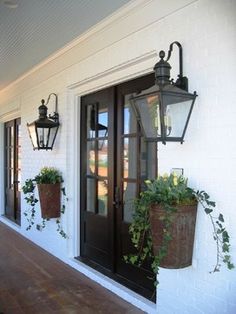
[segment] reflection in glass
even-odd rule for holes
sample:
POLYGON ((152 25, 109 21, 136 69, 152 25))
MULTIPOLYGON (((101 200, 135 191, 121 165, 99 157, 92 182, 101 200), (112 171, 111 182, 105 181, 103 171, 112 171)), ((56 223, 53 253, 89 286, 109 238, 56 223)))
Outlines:
POLYGON ((11 172, 9 168, 7 171, 6 181, 6 185, 9 190, 11 187, 11 172))
POLYGON ((134 183, 124 182, 123 187, 123 220, 126 222, 132 222, 132 218, 134 209, 133 201, 136 196, 136 183, 134 183))
POLYGON ((124 115, 124 134, 136 133, 137 129, 137 121, 133 111, 130 105, 129 101, 130 95, 126 95, 125 98, 124 115))
POLYGON ((28 126, 28 130, 33 146, 33 147, 37 147, 38 144, 37 141, 36 129, 35 129, 34 125, 30 124, 32 125, 26 125, 28 126))
POLYGON ((13 184, 14 178, 14 169, 10 169, 10 188, 13 188, 13 186, 14 182, 13 184))
POLYGON ((21 168, 21 147, 18 147, 18 168, 21 168))
POLYGON ((92 141, 88 141, 87 144, 87 174, 91 174, 90 175, 95 173, 95 152, 94 148, 95 146, 95 142, 94 140, 92 141))
POLYGON ((136 160, 137 154, 137 143, 136 138, 124 138, 123 143, 124 143, 123 146, 124 151, 123 152, 124 156, 123 167, 123 177, 126 178, 133 178, 135 179, 137 175, 137 158, 136 160))
POLYGON ((12 126, 10 129, 11 136, 10 137, 10 143, 9 143, 11 146, 14 145, 14 129, 12 126))
POLYGON ((19 168, 18 173, 18 179, 17 190, 20 191, 21 191, 21 171, 19 168))
POLYGON ((108 181, 106 180, 101 180, 103 181, 98 181, 98 213, 101 215, 107 215, 107 207, 108 189, 108 181))
POLYGON ((106 104, 99 104, 98 122, 98 137, 106 137, 108 134, 108 109, 106 104))
POLYGON ((96 134, 95 133, 96 115, 95 105, 91 105, 87 106, 87 138, 95 138, 96 134))
POLYGON ((95 179, 87 178, 87 211, 94 212, 95 212, 95 204, 96 190, 95 179))
POLYGON ((170 129, 171 133, 170 135, 173 137, 181 137, 183 133, 184 129, 188 116, 192 102, 192 100, 186 101, 181 101, 182 99, 180 98, 178 103, 172 104, 167 106, 166 113, 167 127, 170 129))
POLYGON ((21 189, 21 125, 17 125, 17 140, 18 144, 17 151, 17 180, 18 180, 17 189, 19 192, 21 189))
POLYGON ((18 145, 21 145, 21 125, 17 125, 17 129, 18 139, 18 145))
POLYGON ((157 159, 157 144, 153 142, 148 142, 143 139, 142 137, 141 141, 141 145, 140 164, 141 176, 142 180, 148 179, 152 179, 156 178, 157 174, 156 171, 157 171, 156 167, 157 159))
POLYGON ((138 108, 139 115, 141 119, 142 131, 146 138, 151 138, 160 137, 161 133, 160 111, 160 104, 159 99, 157 95, 151 95, 146 98, 147 97, 142 97, 138 98, 135 102, 136 104, 136 108, 138 108))
POLYGON ((99 148, 98 153, 98 175, 101 176, 106 177, 108 174, 108 149, 107 151, 108 145, 108 141, 106 140, 99 140, 98 145, 99 148))
POLYGON ((13 168, 14 166, 14 153, 13 148, 11 148, 9 149, 10 153, 10 167, 13 168))

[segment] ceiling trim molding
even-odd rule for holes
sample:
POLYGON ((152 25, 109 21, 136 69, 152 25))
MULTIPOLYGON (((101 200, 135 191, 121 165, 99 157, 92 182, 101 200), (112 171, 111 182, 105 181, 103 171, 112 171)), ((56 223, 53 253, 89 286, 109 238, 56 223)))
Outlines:
MULTIPOLYGON (((151 51, 131 60, 115 66, 106 70, 84 79, 76 83, 69 86, 68 87, 69 90, 80 90, 82 86, 86 85, 92 82, 97 82, 103 80, 105 77, 105 83, 95 87, 95 90, 103 88, 107 86, 107 84, 110 86, 115 84, 121 80, 122 81, 127 80, 136 76, 140 76, 153 71, 153 64, 157 57, 157 53, 156 50, 151 50, 151 51), (123 73, 120 75, 116 74, 118 73, 123 73), (109 78, 113 75, 113 79, 109 78), (136 71, 135 69, 136 66, 136 71)), ((81 94, 78 91, 77 94, 81 94)), ((84 94, 84 90, 82 93, 84 94)))

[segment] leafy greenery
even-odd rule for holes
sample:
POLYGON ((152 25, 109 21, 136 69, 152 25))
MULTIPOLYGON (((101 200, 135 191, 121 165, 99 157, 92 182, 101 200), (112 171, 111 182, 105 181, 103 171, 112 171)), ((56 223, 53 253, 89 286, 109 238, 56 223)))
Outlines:
MULTIPOLYGON (((135 200, 135 211, 133 217, 133 221, 129 229, 131 236, 132 243, 136 249, 136 253, 124 256, 125 261, 135 265, 140 266, 147 260, 151 261, 151 265, 154 276, 156 278, 159 272, 159 268, 162 260, 167 254, 169 241, 172 240, 171 229, 173 218, 173 213, 179 209, 175 208, 179 205, 191 205, 197 202, 201 204, 205 212, 210 219, 213 229, 213 238, 216 244, 216 263, 212 272, 216 272, 220 270, 221 264, 221 260, 230 269, 234 268, 229 252, 230 246, 229 240, 230 238, 224 224, 224 218, 221 213, 216 217, 213 216, 213 211, 215 207, 215 202, 211 201, 209 195, 204 191, 196 191, 188 187, 187 180, 183 176, 169 175, 160 176, 156 179, 152 181, 148 180, 146 181, 147 189, 141 193, 139 198, 135 200), (153 255, 153 250, 152 237, 150 228, 149 211, 151 204, 161 204, 166 214, 162 217, 163 223, 163 241, 157 255, 153 255)), ((158 284, 158 280, 156 280, 154 285, 158 284)))
MULTIPOLYGON (((23 214, 27 217, 28 225, 26 230, 30 230, 35 223, 35 217, 36 213, 35 206, 38 202, 38 200, 35 195, 35 189, 37 184, 51 184, 62 183, 63 179, 60 173, 56 168, 52 167, 43 167, 40 171, 33 179, 27 179, 22 189, 22 190, 25 195, 25 199, 29 207, 23 214)), ((57 226, 57 230, 63 238, 68 238, 67 234, 63 230, 60 218, 56 219, 57 226)), ((61 189, 63 197, 63 203, 60 211, 63 215, 65 211, 65 201, 67 200, 64 186, 61 189)), ((36 229, 39 230, 43 230, 46 226, 46 221, 51 220, 48 218, 42 220, 41 224, 37 224, 36 229)))
POLYGON ((37 184, 54 184, 63 182, 63 181, 62 177, 60 173, 56 168, 50 167, 43 167, 40 171, 38 175, 36 175, 34 179, 37 184))

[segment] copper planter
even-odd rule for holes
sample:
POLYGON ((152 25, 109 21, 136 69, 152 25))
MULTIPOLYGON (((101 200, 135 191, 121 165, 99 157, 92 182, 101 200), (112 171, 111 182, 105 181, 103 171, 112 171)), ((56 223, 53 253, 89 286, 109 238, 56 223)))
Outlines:
POLYGON ((60 182, 55 184, 38 184, 39 199, 40 201, 42 218, 46 219, 49 218, 56 218, 60 217, 61 194, 61 186, 60 182))
MULTIPOLYGON (((177 212, 173 212, 173 220, 171 228, 172 241, 171 239, 169 243, 167 255, 161 262, 160 266, 166 268, 171 268, 175 269, 182 268, 192 265, 192 258, 194 239, 195 228, 197 209, 197 204, 192 205, 186 205, 176 206, 177 212)), ((160 218, 164 216, 165 212, 162 206, 158 205, 152 205, 150 209, 150 221, 152 237, 154 254, 156 255, 159 249, 162 244, 163 238, 163 223, 160 218)))

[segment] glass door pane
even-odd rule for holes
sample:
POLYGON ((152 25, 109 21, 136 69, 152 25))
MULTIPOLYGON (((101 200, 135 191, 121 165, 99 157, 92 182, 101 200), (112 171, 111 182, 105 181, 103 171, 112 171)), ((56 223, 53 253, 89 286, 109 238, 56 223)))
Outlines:
POLYGON ((18 224, 20 224, 21 213, 20 194, 21 187, 20 183, 21 179, 21 135, 20 118, 5 123, 5 158, 4 162, 5 172, 5 216, 12 220, 18 224))
POLYGON ((133 94, 128 94, 124 96, 122 131, 121 136, 122 140, 123 160, 122 165, 123 165, 121 182, 123 187, 123 193, 122 197, 123 201, 123 220, 128 223, 132 222, 132 216, 134 208, 133 201, 144 187, 144 181, 148 178, 153 178, 156 176, 157 168, 157 144, 145 141, 136 119, 129 100, 133 94))
POLYGON ((110 229, 113 206, 113 185, 111 172, 113 156, 112 147, 112 132, 113 128, 112 123, 109 118, 114 107, 113 102, 113 88, 109 88, 104 90, 82 97, 81 102, 81 119, 82 123, 81 128, 81 217, 81 258, 88 263, 95 263, 109 269, 112 268, 113 250, 112 245, 113 237, 110 233, 110 229))

